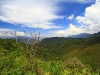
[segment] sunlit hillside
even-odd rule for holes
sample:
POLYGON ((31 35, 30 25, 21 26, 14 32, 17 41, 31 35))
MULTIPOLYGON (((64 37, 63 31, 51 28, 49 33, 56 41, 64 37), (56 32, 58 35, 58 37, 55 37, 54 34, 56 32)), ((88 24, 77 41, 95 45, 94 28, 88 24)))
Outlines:
MULTIPOLYGON (((92 37, 83 39, 75 38, 46 38, 42 40, 38 46, 36 53, 34 57, 34 58, 29 57, 29 55, 25 50, 27 49, 25 45, 25 43, 17 42, 16 44, 16 41, 12 39, 0 39, 0 74, 3 75, 23 75, 99 75, 100 73, 100 39, 99 41, 100 36, 96 36, 92 37), (34 60, 33 63, 30 61, 34 60), (31 65, 31 69, 30 67, 31 65)), ((31 49, 31 45, 29 45, 29 50, 31 49)))

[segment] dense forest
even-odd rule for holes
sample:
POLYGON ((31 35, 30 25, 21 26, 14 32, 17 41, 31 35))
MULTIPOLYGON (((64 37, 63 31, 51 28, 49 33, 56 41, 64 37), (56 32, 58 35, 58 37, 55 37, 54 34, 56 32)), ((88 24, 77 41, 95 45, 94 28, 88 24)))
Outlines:
MULTIPOLYGON (((100 35, 96 35, 88 38, 72 38, 58 37, 46 38, 40 41, 36 50, 34 57, 29 57, 29 53, 26 52, 26 48, 27 50, 25 43, 19 42, 16 43, 16 40, 10 39, 0 39, 0 75, 99 75, 100 73, 100 35)), ((31 45, 28 45, 28 50, 32 49, 31 48, 31 45)))

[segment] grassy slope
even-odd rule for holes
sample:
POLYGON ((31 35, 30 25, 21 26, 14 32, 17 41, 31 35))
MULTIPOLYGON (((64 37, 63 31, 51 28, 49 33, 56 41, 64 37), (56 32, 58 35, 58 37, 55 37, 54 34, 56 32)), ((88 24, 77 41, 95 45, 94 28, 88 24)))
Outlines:
MULTIPOLYGON (((27 59, 29 58, 26 58, 26 54, 21 50, 20 46, 17 46, 15 41, 8 39, 9 40, 4 41, 6 40, 0 40, 1 41, 0 44, 0 75, 95 75, 97 74, 93 72, 90 68, 86 67, 76 66, 78 65, 72 64, 74 63, 70 61, 66 63, 65 63, 61 61, 44 61, 46 60, 35 59, 35 63, 30 65, 33 65, 34 69, 33 67, 33 71, 30 71, 28 67, 28 63, 27 59)), ((75 61, 81 62, 80 61, 75 59, 75 61)))
POLYGON ((76 49, 63 55, 62 58, 64 60, 75 57, 79 58, 83 63, 88 64, 94 69, 98 69, 96 68, 100 69, 100 44, 95 44, 97 45, 93 45, 89 47, 81 49, 76 49))

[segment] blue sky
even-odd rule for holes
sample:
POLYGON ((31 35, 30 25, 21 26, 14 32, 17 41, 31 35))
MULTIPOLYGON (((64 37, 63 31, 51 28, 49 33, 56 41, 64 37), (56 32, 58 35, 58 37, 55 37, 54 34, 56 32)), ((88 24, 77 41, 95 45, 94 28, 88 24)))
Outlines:
MULTIPOLYGON (((19 35, 24 35, 23 30, 24 28, 27 33, 32 32, 35 30, 38 32, 41 32, 41 36, 50 37, 54 37, 58 36, 58 37, 74 35, 82 33, 89 33, 91 34, 96 33, 100 31, 100 0, 0 0, 0 36, 5 36, 4 32, 14 32, 15 29, 19 35), (38 27, 39 25, 39 29, 38 27)), ((6 33, 6 36, 13 36, 11 35, 7 35, 6 33)))

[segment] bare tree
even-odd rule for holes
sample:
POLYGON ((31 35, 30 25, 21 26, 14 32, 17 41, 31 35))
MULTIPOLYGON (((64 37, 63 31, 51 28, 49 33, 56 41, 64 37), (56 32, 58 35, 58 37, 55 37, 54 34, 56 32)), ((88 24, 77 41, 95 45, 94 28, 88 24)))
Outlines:
POLYGON ((18 36, 20 36, 16 33, 18 32, 14 30, 14 33, 11 33, 7 32, 4 34, 10 34, 15 36, 16 38, 16 44, 21 47, 21 49, 25 52, 27 56, 28 62, 29 66, 28 64, 29 70, 33 72, 34 68, 34 64, 36 64, 34 56, 35 56, 38 46, 38 45, 40 41, 40 32, 36 33, 35 29, 33 34, 31 31, 30 33, 31 37, 32 45, 29 45, 30 38, 28 36, 25 30, 23 30, 23 32, 25 36, 24 35, 22 39, 24 42, 25 48, 22 47, 18 41, 18 36), (33 40, 33 41, 32 42, 32 40, 33 40))

